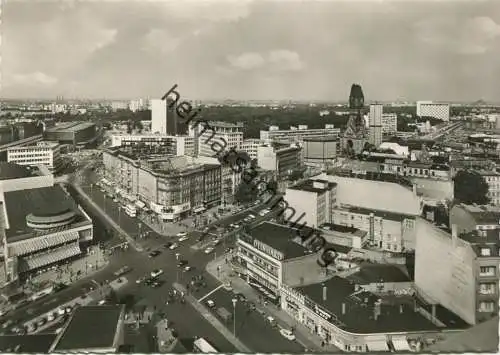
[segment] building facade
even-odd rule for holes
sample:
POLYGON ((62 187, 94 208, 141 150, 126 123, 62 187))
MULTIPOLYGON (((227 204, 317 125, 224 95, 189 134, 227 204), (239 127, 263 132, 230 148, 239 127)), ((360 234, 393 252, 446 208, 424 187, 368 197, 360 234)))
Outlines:
POLYGON ((383 134, 392 135, 397 133, 397 114, 393 113, 383 113, 382 116, 382 132, 383 134))
POLYGON ((326 137, 308 137, 303 139, 303 155, 304 165, 309 166, 321 167, 322 168, 327 166, 331 163, 337 158, 337 154, 339 146, 339 138, 336 136, 332 136, 326 137))
POLYGON ((167 135, 167 101, 160 99, 151 99, 151 130, 153 134, 167 135))
POLYGON ((301 147, 285 147, 282 145, 267 145, 258 147, 257 156, 258 166, 264 170, 273 171, 277 174, 278 177, 287 177, 295 170, 301 167, 301 147))
POLYGON ((490 200, 490 203, 496 206, 500 206, 500 174, 496 170, 491 170, 481 169, 475 171, 482 176, 488 186, 488 192, 487 196, 490 200))
POLYGON ((144 156, 115 148, 103 151, 103 156, 106 178, 114 183, 128 194, 150 205, 153 210, 161 209, 161 213, 166 213, 165 219, 175 219, 200 207, 209 207, 217 205, 221 202, 222 185, 221 164, 207 164, 193 157, 185 156, 171 157, 148 155, 144 156))
POLYGON ((148 135, 129 135, 117 134, 111 136, 111 147, 128 146, 140 149, 142 145, 146 149, 152 151, 156 150, 158 154, 161 153, 168 155, 180 156, 185 155, 194 156, 195 152, 195 141, 194 137, 186 136, 172 136, 148 135))
POLYGON ((290 127, 290 129, 284 130, 280 130, 278 126, 270 126, 267 131, 261 130, 260 133, 260 140, 264 142, 269 143, 276 140, 282 142, 286 142, 290 143, 301 142, 306 138, 334 137, 338 137, 340 134, 340 128, 335 128, 333 124, 325 124, 325 128, 311 129, 306 125, 300 125, 297 127, 290 127))
POLYGON ((257 155, 258 147, 264 144, 262 142, 260 139, 245 139, 244 141, 243 139, 241 146, 240 145, 240 150, 246 152, 252 160, 257 159, 257 155))
POLYGON ((438 103, 430 101, 417 101, 416 108, 416 115, 420 117, 426 117, 424 116, 433 117, 445 121, 449 121, 450 107, 448 103, 438 103))
POLYGON ((7 153, 7 161, 16 164, 29 166, 38 165, 44 165, 52 172, 57 172, 62 162, 61 159, 61 145, 56 142, 41 141, 34 145, 8 148, 7 153))
POLYGON ((379 104, 371 104, 369 114, 369 143, 378 148, 382 141, 383 126, 382 123, 383 109, 383 105, 379 104))
POLYGON ((212 121, 208 122, 199 122, 195 129, 195 135, 197 142, 197 154, 203 156, 207 156, 211 157, 217 155, 222 150, 227 152, 232 148, 239 149, 243 141, 243 123, 231 123, 216 121, 212 121))

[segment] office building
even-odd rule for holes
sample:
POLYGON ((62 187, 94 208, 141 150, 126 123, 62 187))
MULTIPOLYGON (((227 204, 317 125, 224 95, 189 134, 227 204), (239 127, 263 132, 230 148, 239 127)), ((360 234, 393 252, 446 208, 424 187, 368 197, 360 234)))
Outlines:
POLYGON ((319 180, 306 180, 287 188, 284 198, 290 208, 286 208, 284 212, 285 219, 289 221, 295 221, 299 219, 301 224, 306 223, 308 227, 317 228, 323 224, 332 222, 332 213, 333 209, 336 205, 336 183, 331 183, 327 181, 319 180))
POLYGON ((335 128, 333 124, 325 124, 325 128, 312 129, 305 125, 299 125, 298 127, 292 126, 288 129, 280 130, 278 126, 270 126, 267 131, 261 130, 260 133, 260 140, 266 143, 270 143, 274 141, 278 141, 284 143, 293 143, 302 142, 306 138, 328 137, 329 136, 338 137, 340 133, 340 128, 335 128))
POLYGON ((66 122, 55 125, 54 127, 46 128, 43 134, 45 140, 52 141, 56 141, 62 144, 81 145, 89 144, 95 141, 97 137, 97 132, 95 123, 89 122, 66 122))
POLYGON ((122 101, 115 101, 110 103, 112 104, 110 105, 112 110, 115 111, 121 110, 125 110, 129 108, 129 106, 128 102, 122 101))
POLYGON ((418 217, 418 237, 416 241, 415 260, 415 287, 418 294, 429 304, 439 304, 452 311, 468 323, 472 325, 485 321, 498 315, 499 281, 499 275, 498 271, 500 259, 499 254, 500 241, 498 229, 480 230, 459 234, 456 224, 451 226, 452 231, 451 235, 418 217))
POLYGON ((243 141, 243 123, 231 123, 219 121, 214 121, 206 122, 200 121, 194 129, 198 147, 197 154, 210 157, 218 155, 222 151, 228 151, 232 148, 239 149, 243 141))
POLYGON ((340 142, 338 136, 326 136, 324 137, 308 137, 303 139, 303 146, 302 146, 304 165, 309 166, 324 168, 334 161, 337 157, 338 147, 340 142))
POLYGON ((164 220, 177 220, 196 210, 221 204, 221 164, 208 164, 196 158, 188 156, 177 156, 167 157, 163 154, 154 155, 149 153, 145 154, 123 147, 106 149, 103 153, 103 159, 106 179, 114 182, 117 187, 133 198, 144 202, 164 220))
POLYGON ((0 272, 1 283, 9 283, 19 279, 24 280, 41 271, 47 270, 53 266, 81 256, 82 252, 80 245, 93 239, 93 226, 90 218, 59 185, 54 185, 53 175, 45 176, 39 175, 34 171, 18 165, 7 163, 3 163, 0 169, 2 176, 0 193, 1 210, 0 214, 4 264, 0 272))
POLYGON ((284 283, 295 285, 306 284, 317 280, 324 276, 324 271, 317 263, 319 254, 309 252, 307 248, 303 246, 303 242, 300 236, 300 230, 270 222, 263 222, 247 232, 243 231, 239 233, 237 241, 237 256, 238 262, 241 267, 240 274, 246 278, 247 282, 260 290, 267 299, 275 302, 279 302, 280 289, 284 283))
POLYGON ((291 174, 294 171, 301 167, 301 148, 274 143, 269 145, 259 146, 257 152, 257 157, 258 165, 261 169, 275 172, 277 176, 285 178, 291 174))
POLYGON ((263 143, 260 139, 244 139, 240 147, 240 150, 243 151, 248 154, 251 159, 257 159, 257 155, 258 147, 264 144, 263 143))
POLYGON ((450 107, 448 103, 438 103, 430 101, 417 101, 416 106, 416 115, 420 117, 431 117, 445 121, 449 121, 450 107))
POLYGON ((369 143, 378 148, 382 141, 382 125, 383 105, 379 104, 371 104, 369 114, 369 143))
POLYGON ((382 133, 385 134, 389 135, 393 135, 397 133, 397 114, 393 113, 383 113, 382 116, 382 133))
POLYGON ((179 135, 187 135, 189 130, 188 129, 188 125, 186 122, 186 118, 180 117, 177 111, 178 107, 176 102, 172 97, 167 97, 166 101, 167 103, 167 120, 166 122, 167 126, 166 131, 168 135, 176 136, 179 135))
POLYGON ((149 151, 153 154, 161 154, 179 156, 185 155, 194 156, 195 150, 195 141, 194 137, 186 136, 164 136, 151 134, 147 135, 142 134, 138 135, 113 134, 111 137, 111 143, 110 147, 120 147, 118 146, 131 147, 132 149, 149 151))
POLYGON ((160 99, 151 99, 151 130, 153 134, 167 135, 167 101, 160 99))
POLYGON ((60 153, 61 151, 61 145, 57 142, 41 141, 43 142, 38 142, 34 145, 21 146, 8 148, 7 153, 7 160, 8 162, 26 166, 43 165, 48 168, 50 172, 57 172, 62 162, 60 153))

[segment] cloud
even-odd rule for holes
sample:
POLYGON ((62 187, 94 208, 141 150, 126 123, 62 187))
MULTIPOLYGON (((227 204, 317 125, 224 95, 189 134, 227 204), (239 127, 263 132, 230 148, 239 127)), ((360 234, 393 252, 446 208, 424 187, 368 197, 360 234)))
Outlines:
POLYGON ((168 53, 174 51, 181 42, 181 38, 177 38, 171 35, 167 30, 159 29, 151 29, 147 34, 144 39, 145 43, 143 49, 149 50, 158 51, 162 53, 168 53))
POLYGON ((56 84, 59 80, 56 78, 41 72, 33 72, 35 73, 21 74, 6 75, 6 86, 13 85, 18 85, 35 86, 39 85, 44 86, 50 86, 56 84))
POLYGON ((236 69, 247 70, 252 70, 265 67, 270 69, 272 71, 296 71, 301 70, 304 66, 297 52, 286 50, 273 50, 263 54, 252 52, 244 53, 238 56, 228 56, 227 60, 232 67, 236 69))
POLYGON ((463 22, 452 18, 432 18, 420 21, 416 26, 418 34, 418 38, 423 42, 434 46, 444 48, 457 53, 466 54, 483 54, 499 44, 494 42, 500 37, 500 25, 489 17, 483 16, 479 16, 467 19, 463 22))

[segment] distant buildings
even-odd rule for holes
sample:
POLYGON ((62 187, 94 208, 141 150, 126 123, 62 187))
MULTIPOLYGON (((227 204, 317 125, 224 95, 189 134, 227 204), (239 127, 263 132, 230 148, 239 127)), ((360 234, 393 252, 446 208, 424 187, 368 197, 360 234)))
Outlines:
POLYGON ((204 156, 214 156, 223 151, 228 151, 232 148, 240 149, 239 148, 243 142, 243 123, 230 123, 218 121, 205 122, 201 121, 195 126, 195 136, 198 143, 197 154, 204 156))
POLYGON ((7 162, 16 164, 29 166, 40 165, 44 165, 52 172, 56 172, 59 168, 62 162, 61 157, 61 145, 57 142, 40 141, 34 145, 21 146, 8 148, 7 153, 7 162))
POLYGON ((397 114, 393 113, 383 113, 382 116, 382 133, 388 135, 393 135, 397 133, 397 114))
POLYGON ((127 110, 129 107, 129 106, 128 102, 122 101, 113 101, 110 106, 113 111, 123 110, 127 110))
POLYGON ((181 156, 183 155, 194 156, 195 150, 195 141, 194 137, 186 136, 165 136, 149 134, 130 135, 120 134, 113 134, 111 137, 111 147, 117 147, 122 146, 131 147, 137 151, 144 150, 144 152, 149 152, 157 154, 162 153, 166 155, 181 156))
POLYGON ((290 127, 290 129, 284 130, 280 130, 278 126, 270 126, 267 131, 260 130, 260 139, 261 141, 269 143, 273 141, 278 141, 284 143, 290 143, 301 142, 307 138, 316 138, 332 136, 338 136, 340 133, 340 128, 335 128, 333 124, 325 124, 325 128, 314 129, 310 129, 307 125, 300 125, 297 127, 290 127))
POLYGON ((474 170, 483 177, 488 186, 488 192, 487 197, 490 198, 490 203, 497 206, 500 206, 500 174, 495 170, 478 169, 474 170))
MULTIPOLYGON (((415 258, 415 286, 418 293, 429 304, 433 305, 440 304, 453 312, 470 324, 475 324, 489 319, 498 315, 498 284, 499 276, 498 269, 500 260, 499 253, 500 242, 499 229, 477 230, 467 233, 458 233, 457 225, 452 225, 452 236, 424 220, 418 219, 418 237, 416 241, 415 258)), ((432 311, 435 315, 435 306, 432 311)))
POLYGON ((240 146, 240 150, 246 152, 252 160, 257 159, 257 155, 258 147, 264 144, 263 143, 260 139, 244 139, 241 144, 240 146))
POLYGON ((448 103, 438 103, 430 101, 417 101, 416 106, 416 115, 420 117, 433 117, 445 121, 449 121, 450 111, 450 107, 448 103))
POLYGON ((378 148, 382 141, 383 126, 382 124, 383 108, 383 104, 371 104, 369 114, 369 143, 378 148))
POLYGON ((59 185, 54 185, 53 175, 41 176, 34 171, 18 165, 9 163, 1 163, 0 168, 1 179, 0 184, 1 189, 0 199, 2 204, 1 223, 4 268, 0 269, 0 282, 12 282, 19 279, 24 280, 38 272, 45 270, 63 261, 72 259, 81 256, 80 244, 92 240, 93 236, 93 227, 91 219, 86 214, 59 185))
POLYGON ((187 156, 167 157, 162 154, 155 155, 150 153, 144 154, 125 147, 120 148, 110 148, 103 152, 103 156, 106 178, 114 182, 118 188, 134 198, 147 203, 151 209, 161 214, 162 218, 169 220, 176 220, 187 215, 194 210, 221 204, 221 164, 208 164, 199 159, 187 156))

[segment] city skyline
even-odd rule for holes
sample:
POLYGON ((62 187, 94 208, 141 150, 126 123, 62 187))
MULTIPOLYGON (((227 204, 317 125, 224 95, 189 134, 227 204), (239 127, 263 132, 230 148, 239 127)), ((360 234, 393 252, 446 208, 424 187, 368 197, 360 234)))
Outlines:
POLYGON ((198 100, 264 100, 343 101, 348 87, 353 83, 362 84, 368 102, 397 100, 474 101, 481 99, 496 102, 500 96, 500 87, 491 79, 500 75, 500 66, 496 59, 500 53, 500 17, 499 4, 492 1, 417 2, 351 1, 308 2, 226 1, 196 2, 79 2, 67 1, 34 3, 7 1, 3 6, 2 37, 2 98, 52 98, 56 96, 119 99, 138 97, 161 98, 165 87, 178 83, 188 97, 198 100))

